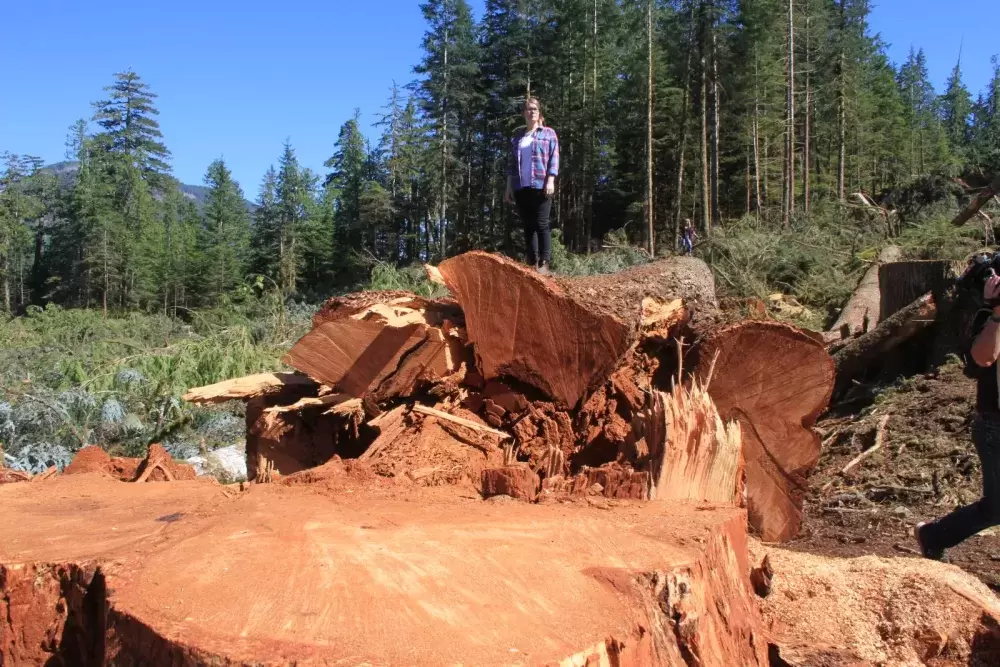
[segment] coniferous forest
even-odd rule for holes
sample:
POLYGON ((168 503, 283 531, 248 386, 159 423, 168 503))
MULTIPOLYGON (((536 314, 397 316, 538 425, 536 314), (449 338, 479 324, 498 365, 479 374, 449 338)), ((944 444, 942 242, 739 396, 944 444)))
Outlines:
MULTIPOLYGON (((0 310, 12 315, 46 303, 118 313, 135 310, 170 314, 223 304, 256 285, 268 285, 287 297, 312 300, 365 283, 373 265, 406 266, 480 247, 518 256, 522 242, 513 208, 503 203, 505 151, 526 95, 539 97, 547 123, 559 132, 562 164, 552 216, 561 251, 586 255, 614 239, 659 254, 674 252, 680 221, 692 219, 703 242, 749 224, 756 232, 806 233, 815 220, 841 220, 858 201, 881 201, 923 178, 979 179, 1000 169, 1000 62, 985 90, 969 91, 958 60, 943 92, 930 85, 924 53, 916 49, 897 67, 868 27, 868 0, 488 0, 480 22, 464 0, 430 0, 421 5, 426 22, 422 56, 409 86, 388 86, 385 107, 364 112, 378 115, 378 136, 363 137, 358 113, 344 121, 322 174, 302 167, 288 144, 257 184, 236 183, 222 159, 205 166, 203 199, 187 196, 171 173, 169 139, 160 132, 155 88, 132 70, 112 75, 87 114, 68 127, 67 162, 49 168, 33 156, 5 154, 0 179, 0 310)), ((905 215, 878 232, 887 237, 905 232, 905 215)))

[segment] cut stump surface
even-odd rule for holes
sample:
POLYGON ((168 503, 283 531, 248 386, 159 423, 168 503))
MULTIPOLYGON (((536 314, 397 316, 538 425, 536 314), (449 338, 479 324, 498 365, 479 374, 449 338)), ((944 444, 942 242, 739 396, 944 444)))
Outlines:
POLYGON ((766 541, 785 541, 798 532, 807 474, 816 466, 820 453, 820 438, 812 428, 830 400, 834 383, 834 363, 822 344, 793 327, 775 322, 748 321, 719 330, 701 351, 698 372, 704 381, 715 363, 708 390, 722 419, 738 421, 741 427, 746 471, 748 506, 750 523, 766 541))
POLYGON ((70 596, 74 580, 103 614, 88 627, 94 646, 105 647, 111 664, 147 666, 225 664, 233 666, 311 664, 497 665, 501 664, 678 665, 695 654, 706 667, 766 665, 766 642, 749 586, 744 511, 733 508, 702 509, 679 503, 622 503, 611 511, 576 505, 491 504, 413 489, 400 496, 317 493, 304 486, 259 486, 232 499, 218 486, 197 482, 126 486, 93 474, 57 478, 41 485, 14 484, 1 487, 0 597, 19 600, 0 621, 0 659, 7 664, 42 664, 59 651, 67 604, 87 620, 86 605, 70 596), (55 642, 34 641, 49 631, 55 642))

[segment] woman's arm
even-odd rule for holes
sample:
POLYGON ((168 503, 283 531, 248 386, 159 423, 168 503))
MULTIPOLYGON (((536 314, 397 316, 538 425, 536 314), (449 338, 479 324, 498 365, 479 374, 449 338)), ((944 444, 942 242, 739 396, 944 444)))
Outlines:
POLYGON ((554 192, 554 179, 558 174, 560 163, 558 137, 553 129, 551 138, 549 140, 549 155, 544 190, 547 195, 552 195, 554 192))

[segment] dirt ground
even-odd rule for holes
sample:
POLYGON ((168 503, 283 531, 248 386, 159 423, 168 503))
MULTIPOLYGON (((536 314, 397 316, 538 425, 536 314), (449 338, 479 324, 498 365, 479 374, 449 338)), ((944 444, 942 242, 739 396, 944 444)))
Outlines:
MULTIPOLYGON (((874 402, 856 413, 836 405, 818 425, 824 439, 823 454, 811 478, 801 535, 784 547, 807 553, 842 556, 918 556, 912 532, 916 522, 937 518, 959 505, 975 501, 981 494, 980 466, 967 429, 974 406, 975 382, 965 376, 957 359, 933 371, 910 377, 883 391, 874 402), (881 422, 886 418, 881 448, 865 457, 844 475, 843 468, 861 452, 874 446, 881 422)), ((950 562, 979 577, 988 587, 1000 593, 1000 527, 986 530, 947 553, 950 562)))

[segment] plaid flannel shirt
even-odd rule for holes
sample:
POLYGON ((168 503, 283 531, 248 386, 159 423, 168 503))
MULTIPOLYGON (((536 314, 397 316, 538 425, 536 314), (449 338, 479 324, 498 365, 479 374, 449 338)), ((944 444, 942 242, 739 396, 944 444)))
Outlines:
POLYGON ((513 177, 512 182, 514 191, 526 187, 543 190, 545 178, 549 176, 558 176, 559 164, 559 150, 558 139, 555 131, 548 127, 540 126, 533 132, 531 178, 531 182, 527 184, 520 183, 520 155, 519 144, 527 128, 522 127, 515 134, 511 142, 511 148, 508 160, 507 175, 513 177))

